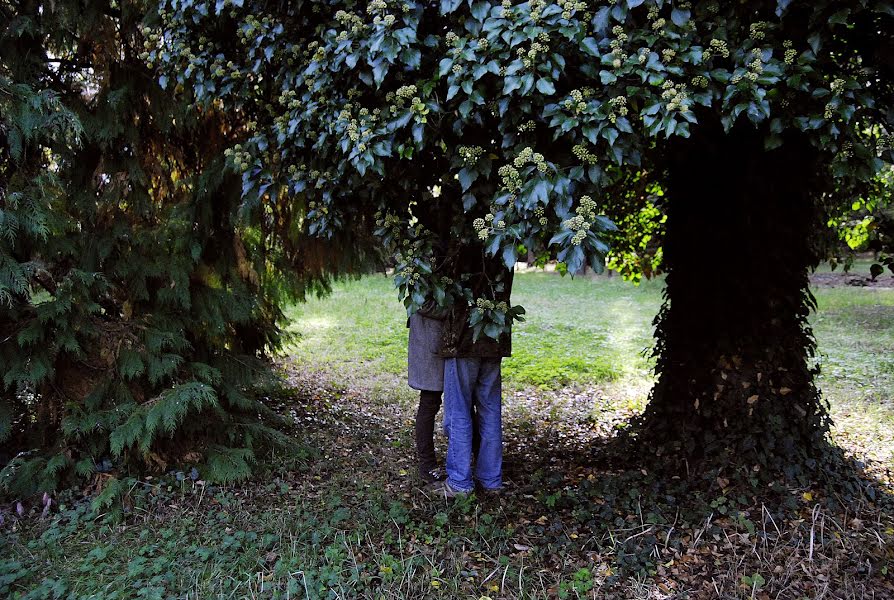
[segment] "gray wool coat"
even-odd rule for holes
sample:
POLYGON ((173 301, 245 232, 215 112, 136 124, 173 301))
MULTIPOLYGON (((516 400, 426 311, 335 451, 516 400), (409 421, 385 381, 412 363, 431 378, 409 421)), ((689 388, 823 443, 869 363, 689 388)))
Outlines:
POLYGON ((443 391, 444 371, 444 359, 440 355, 440 348, 442 335, 443 319, 430 318, 417 312, 408 318, 409 333, 408 352, 408 385, 417 390, 443 391))

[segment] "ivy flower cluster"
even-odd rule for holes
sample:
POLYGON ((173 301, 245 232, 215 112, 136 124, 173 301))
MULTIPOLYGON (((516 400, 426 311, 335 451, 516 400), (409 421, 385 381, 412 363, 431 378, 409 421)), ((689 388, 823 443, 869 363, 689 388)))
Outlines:
POLYGON ((563 227, 576 232, 572 238, 571 243, 576 246, 580 245, 586 237, 589 230, 596 215, 595 211, 596 204, 591 197, 586 195, 581 197, 579 205, 576 210, 577 215, 562 222, 563 227))
POLYGON ((502 0, 501 5, 501 12, 500 16, 506 19, 511 19, 514 17, 514 13, 512 9, 512 5, 511 0, 502 0))
POLYGON ((353 36, 357 36, 363 32, 366 26, 363 18, 355 13, 342 10, 338 10, 335 15, 335 19, 344 29, 338 32, 335 39, 339 43, 347 40, 353 36))
POLYGON ((511 194, 515 194, 521 187, 522 183, 521 177, 517 169, 516 169, 511 165, 503 165, 498 170, 498 174, 501 178, 503 187, 508 190, 511 194))
POLYGON ((612 32, 615 37, 616 38, 611 40, 609 45, 612 49, 611 53, 614 57, 612 64, 614 68, 620 68, 623 62, 627 60, 628 56, 623 50, 623 45, 628 41, 629 37, 620 25, 617 25, 612 28, 612 32))
MULTIPOLYGON (((756 82, 759 77, 763 72, 762 51, 760 48, 753 48, 751 52, 753 59, 748 65, 749 72, 744 76, 751 82, 756 82)), ((738 80, 734 76, 733 83, 738 83, 738 80)))
POLYGON ((729 58, 730 52, 726 41, 717 39, 711 39, 709 43, 709 48, 704 50, 702 56, 703 60, 708 60, 716 54, 724 58, 729 58))
POLYGON ((144 26, 141 31, 144 37, 143 45, 144 51, 139 55, 140 59, 149 64, 152 65, 152 61, 150 59, 151 50, 156 49, 159 47, 161 40, 161 36, 155 32, 148 26, 144 26))
POLYGON ((793 42, 790 40, 785 40, 783 43, 783 48, 785 49, 784 56, 784 62, 788 65, 793 64, 796 57, 798 53, 793 47, 793 42))
POLYGON ((389 109, 392 114, 396 114, 399 110, 405 108, 409 103, 409 107, 417 115, 416 122, 425 122, 425 117, 428 113, 429 109, 417 94, 418 90, 417 86, 411 84, 402 86, 393 92, 388 92, 385 97, 386 102, 390 104, 389 109))
POLYGON ((755 41, 762 41, 766 36, 765 31, 769 25, 769 23, 763 21, 759 21, 751 24, 749 28, 749 37, 755 41))
POLYGON ((591 88, 584 88, 580 90, 576 89, 571 91, 568 98, 563 101, 563 104, 566 109, 575 113, 575 114, 579 114, 587 109, 587 102, 593 95, 595 91, 591 88))
POLYGON ((391 250, 399 263, 405 265, 400 271, 411 283, 419 280, 421 276, 413 264, 414 260, 419 256, 422 247, 425 230, 421 225, 417 225, 409 231, 404 221, 396 215, 391 213, 383 214, 379 211, 374 214, 376 226, 382 230, 383 237, 387 240, 391 250), (407 234, 414 238, 412 242, 407 234))
POLYGON ((326 55, 326 48, 320 45, 318 41, 312 41, 308 46, 308 50, 312 51, 313 53, 311 60, 314 62, 321 62, 325 59, 326 55))
POLYGON ((685 113, 689 110, 687 88, 686 84, 675 84, 670 81, 665 81, 662 85, 663 90, 661 98, 668 102, 667 107, 668 111, 678 110, 685 113))
POLYGON ((538 41, 531 42, 530 48, 526 50, 522 47, 517 49, 517 54, 526 69, 531 69, 536 63, 537 59, 540 54, 545 52, 549 49, 547 45, 538 41))
POLYGON ((625 96, 618 96, 611 99, 608 103, 610 112, 608 116, 610 122, 615 123, 618 117, 624 117, 628 114, 627 99, 625 96))
POLYGON ((405 101, 416 96, 418 90, 415 85, 410 84, 402 86, 395 91, 394 98, 394 103, 397 105, 401 105, 403 101, 405 101))
POLYGON ((473 165, 480 159, 484 152, 483 148, 479 146, 460 146, 458 150, 460 157, 465 165, 473 165))
POLYGON ((709 82, 706 76, 699 75, 692 78, 691 83, 693 87, 705 89, 709 86, 709 82))
POLYGON ((584 11, 588 8, 586 2, 571 0, 558 0, 558 5, 562 10, 561 17, 566 20, 571 18, 574 11, 584 11))
POLYGON ((573 154, 584 164, 595 164, 599 162, 599 157, 588 149, 586 143, 575 145, 572 149, 573 154))
POLYGON ((353 113, 355 105, 351 103, 347 103, 339 114, 338 121, 346 123, 346 131, 349 139, 355 143, 360 142, 357 146, 358 150, 362 152, 366 150, 366 143, 360 140, 367 140, 371 133, 370 126, 374 125, 378 118, 378 114, 375 110, 372 114, 367 108, 360 108, 358 112, 359 118, 355 117, 353 113))
POLYGON ((826 104, 824 108, 824 119, 828 120, 833 118, 836 106, 834 101, 826 104))
POLYGON ((539 153, 535 153, 531 147, 525 147, 514 160, 514 165, 516 169, 520 169, 529 164, 535 165, 538 171, 542 173, 546 172, 548 166, 543 155, 539 153))
POLYGON ((510 309, 506 302, 502 301, 495 303, 491 300, 484 298, 477 298, 475 302, 478 311, 482 313, 486 310, 496 310, 500 312, 506 312, 510 309))
POLYGON ((476 218, 473 222, 473 228, 475 229, 480 240, 486 240, 492 231, 505 229, 506 223, 501 220, 494 224, 495 215, 489 212, 484 218, 476 218))
POLYGON ((536 219, 537 217, 538 223, 542 226, 546 226, 548 222, 547 217, 546 219, 544 208, 541 206, 537 206, 534 210, 534 215, 536 219))
POLYGON ((247 172, 251 166, 252 157, 251 153, 244 149, 241 144, 237 144, 232 148, 227 148, 224 152, 225 157, 229 158, 237 169, 241 172, 247 172))

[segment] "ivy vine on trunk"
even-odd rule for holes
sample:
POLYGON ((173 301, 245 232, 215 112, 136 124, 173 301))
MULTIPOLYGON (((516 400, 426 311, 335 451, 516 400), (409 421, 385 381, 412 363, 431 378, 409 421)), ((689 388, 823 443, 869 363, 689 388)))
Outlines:
POLYGON ((689 138, 670 145, 667 158, 669 205, 664 250, 666 278, 665 302, 656 320, 656 381, 639 436, 645 447, 712 466, 739 465, 750 471, 808 477, 828 454, 829 415, 815 385, 814 338, 807 318, 815 305, 808 286, 808 275, 819 259, 812 235, 821 213, 816 199, 821 196, 820 154, 800 135, 793 133, 779 149, 763 152, 760 131, 741 125, 726 133, 705 123, 689 138), (693 177, 691 161, 698 161, 701 171, 693 177))

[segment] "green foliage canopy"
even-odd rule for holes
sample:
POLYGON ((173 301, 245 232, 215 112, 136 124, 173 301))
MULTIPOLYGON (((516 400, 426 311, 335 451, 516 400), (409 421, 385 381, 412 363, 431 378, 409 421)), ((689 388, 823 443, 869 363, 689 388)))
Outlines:
POLYGON ((829 180, 838 180, 839 202, 871 178, 891 156, 891 69, 886 58, 892 44, 878 33, 891 30, 894 6, 885 0, 799 2, 791 1, 670 3, 663 0, 619 0, 614 2, 445 0, 439 2, 345 1, 266 2, 169 0, 162 3, 143 58, 160 69, 160 81, 186 93, 199 105, 217 104, 252 116, 252 134, 231 153, 232 165, 242 172, 244 194, 300 205, 306 234, 326 237, 341 229, 378 225, 378 233, 399 250, 396 281, 411 310, 426 299, 456 296, 458 284, 432 272, 426 231, 413 220, 413 205, 431 203, 438 192, 462 211, 450 234, 514 265, 520 248, 547 248, 574 273, 585 263, 601 268, 613 225, 601 215, 601 201, 632 168, 660 181, 655 165, 669 137, 686 136, 701 123, 718 120, 727 130, 745 119, 764 132, 766 149, 778 147, 793 133, 805 134, 827 157, 829 180))

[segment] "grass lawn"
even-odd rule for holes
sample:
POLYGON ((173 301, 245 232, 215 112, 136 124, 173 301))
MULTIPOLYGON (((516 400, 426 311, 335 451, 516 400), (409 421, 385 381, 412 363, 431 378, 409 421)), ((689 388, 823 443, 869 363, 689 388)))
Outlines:
MULTIPOLYGON (((651 281, 635 287, 618 278, 560 277, 552 273, 533 272, 518 275, 514 284, 513 301, 527 307, 527 321, 515 326, 513 334, 513 356, 503 361, 504 383, 512 389, 525 386, 556 387, 571 384, 644 379, 649 366, 641 354, 651 343, 651 321, 660 305, 661 281, 651 281)), ((312 369, 346 369, 372 379, 383 374, 405 377, 407 354, 406 313, 397 299, 389 278, 381 275, 338 284, 330 296, 292 307, 288 314, 292 321, 291 330, 300 337, 288 352, 312 369)))
MULTIPOLYGON (((0 597, 173 598, 419 598, 866 598, 894 598, 894 525, 890 500, 852 503, 846 508, 817 489, 792 489, 772 505, 763 490, 731 491, 721 485, 699 500, 702 512, 687 509, 689 499, 671 497, 673 486, 655 483, 646 472, 617 472, 593 460, 615 431, 644 406, 651 381, 644 351, 651 345, 651 322, 661 302, 660 280, 635 287, 616 278, 564 278, 548 273, 520 273, 512 297, 528 309, 528 321, 514 329, 514 356, 504 362, 506 473, 512 492, 506 496, 448 502, 427 496, 414 479, 411 428, 415 394, 405 386, 406 342, 405 315, 387 278, 378 276, 337 284, 331 296, 289 309, 296 339, 280 362, 288 385, 274 400, 295 422, 293 433, 302 450, 269 457, 253 481, 237 486, 207 486, 169 476, 133 482, 127 519, 117 523, 89 515, 89 503, 74 492, 60 498, 59 511, 46 519, 33 514, 0 527, 0 597)), ((894 462, 894 289, 816 288, 819 310, 812 320, 819 344, 820 384, 836 421, 835 440, 881 479, 874 488, 882 498, 891 494, 890 475, 894 462)))
MULTIPOLYGON (((659 279, 634 286, 616 277, 561 277, 552 273, 532 272, 517 276, 512 301, 527 307, 527 321, 516 325, 513 336, 513 356, 503 362, 504 384, 509 391, 530 388, 599 385, 615 400, 622 398, 640 410, 644 406, 651 381, 648 354, 652 341, 652 320, 660 307, 663 284, 659 279)), ((839 436, 861 439, 863 450, 894 467, 894 294, 894 290, 846 286, 815 288, 819 311, 811 319, 818 342, 821 387, 832 408, 839 436)), ((407 330, 405 313, 388 278, 383 275, 337 284, 331 296, 292 307, 288 314, 298 339, 289 350, 292 361, 306 369, 323 371, 334 381, 350 382, 375 394, 412 400, 413 392, 405 387, 407 330)), ((868 273, 868 261, 857 262, 854 273, 868 273)))

